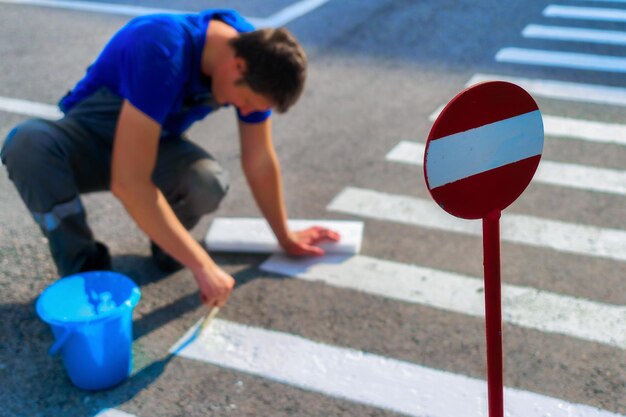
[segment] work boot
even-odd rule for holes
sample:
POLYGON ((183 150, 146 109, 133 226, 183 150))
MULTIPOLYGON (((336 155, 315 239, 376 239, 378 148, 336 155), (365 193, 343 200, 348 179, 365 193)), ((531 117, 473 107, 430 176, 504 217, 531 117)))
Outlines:
POLYGON ((150 246, 152 258, 156 264, 159 269, 164 272, 174 272, 179 270, 183 268, 183 265, 164 251, 157 245, 151 241, 150 246))
POLYGON ((79 272, 95 271, 104 270, 112 270, 111 258, 107 247, 103 244, 99 242, 96 242, 96 250, 93 254, 88 255, 79 270, 79 272))

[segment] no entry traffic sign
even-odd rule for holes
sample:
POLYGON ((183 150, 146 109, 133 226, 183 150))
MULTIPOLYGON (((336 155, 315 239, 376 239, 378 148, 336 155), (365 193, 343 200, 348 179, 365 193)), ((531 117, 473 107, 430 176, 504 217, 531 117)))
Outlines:
POLYGON ((458 217, 469 219, 483 219, 483 239, 484 265, 489 417, 504 417, 502 357, 501 293, 499 223, 501 211, 510 205, 521 194, 531 181, 540 161, 544 139, 542 118, 536 103, 526 91, 514 84, 501 81, 490 81, 473 86, 461 92, 448 103, 434 123, 426 144, 424 170, 427 186, 434 200, 447 212, 458 217))
POLYGON ((432 127, 426 146, 424 168, 427 186, 434 200, 446 211, 455 216, 470 219, 482 218, 489 212, 506 208, 524 191, 537 169, 543 148, 543 123, 537 104, 527 92, 517 85, 500 81, 493 81, 476 85, 465 90, 452 99, 439 116, 432 127))

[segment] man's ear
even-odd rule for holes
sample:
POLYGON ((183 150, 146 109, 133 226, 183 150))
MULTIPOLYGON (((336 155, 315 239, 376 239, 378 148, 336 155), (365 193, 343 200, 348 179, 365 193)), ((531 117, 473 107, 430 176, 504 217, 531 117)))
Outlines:
POLYGON ((247 63, 244 58, 239 57, 235 57, 235 67, 239 72, 242 75, 246 73, 247 69, 247 63))

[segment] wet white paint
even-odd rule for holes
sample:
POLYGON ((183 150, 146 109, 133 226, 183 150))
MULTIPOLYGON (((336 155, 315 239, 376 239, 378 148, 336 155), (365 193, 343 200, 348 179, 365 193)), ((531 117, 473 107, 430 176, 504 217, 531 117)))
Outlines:
POLYGON ((494 74, 484 74, 480 73, 475 75, 466 83, 466 87, 482 82, 487 81, 498 80, 507 81, 518 85, 534 96, 556 99, 600 104, 611 105, 626 106, 626 88, 594 84, 576 83, 556 80, 542 79, 533 79, 517 77, 512 77, 494 74))
MULTIPOLYGON (((596 192, 602 192, 626 196, 626 170, 614 170, 567 163, 555 162, 542 159, 536 173, 533 178, 533 182, 541 183, 596 192)), ((420 166, 423 164, 425 145, 417 142, 401 141, 386 156, 386 160, 420 166)))
MULTIPOLYGON (((564 222, 517 214, 511 214, 504 211, 501 221, 501 240, 516 243, 580 255, 603 258, 617 261, 626 262, 626 231, 564 222)), ((427 228, 476 236, 482 236, 482 225, 480 220, 465 220, 454 217, 442 210, 431 200, 396 195, 364 189, 347 187, 328 205, 328 210, 427 228)))
MULTIPOLYGON (((216 319, 207 330, 206 339, 199 338, 189 341, 195 331, 194 326, 170 351, 184 357, 247 373, 314 392, 416 417, 488 417, 488 410, 485 381, 433 369, 407 362, 352 349, 333 346, 289 334, 252 327, 216 319)), ((602 410, 516 389, 505 388, 505 405, 507 417, 620 417, 615 414, 602 410)))
MULTIPOLYGON (((352 289, 379 296, 477 317, 484 317, 484 288, 483 279, 449 272, 362 256, 328 256, 312 259, 295 259, 280 255, 274 255, 260 266, 262 270, 310 281, 320 281, 333 286, 352 289)), ((502 288, 503 321, 518 326, 604 344, 626 350, 626 334, 623 330, 626 322, 626 307, 606 304, 569 296, 561 295, 533 288, 504 284, 502 288)))

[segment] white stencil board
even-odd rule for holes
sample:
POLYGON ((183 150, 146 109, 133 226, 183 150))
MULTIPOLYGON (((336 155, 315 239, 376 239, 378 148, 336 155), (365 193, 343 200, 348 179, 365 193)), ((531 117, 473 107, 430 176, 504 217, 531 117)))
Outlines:
MULTIPOLYGON (((261 218, 215 218, 212 223, 205 238, 205 244, 209 251, 218 252, 266 253, 279 253, 283 252, 267 222, 261 218)), ((321 226, 337 232, 341 235, 341 240, 337 242, 324 241, 318 245, 329 254, 355 254, 360 252, 363 232, 363 222, 358 221, 330 220, 311 220, 295 219, 287 221, 291 231, 299 231, 314 226, 321 226)))

